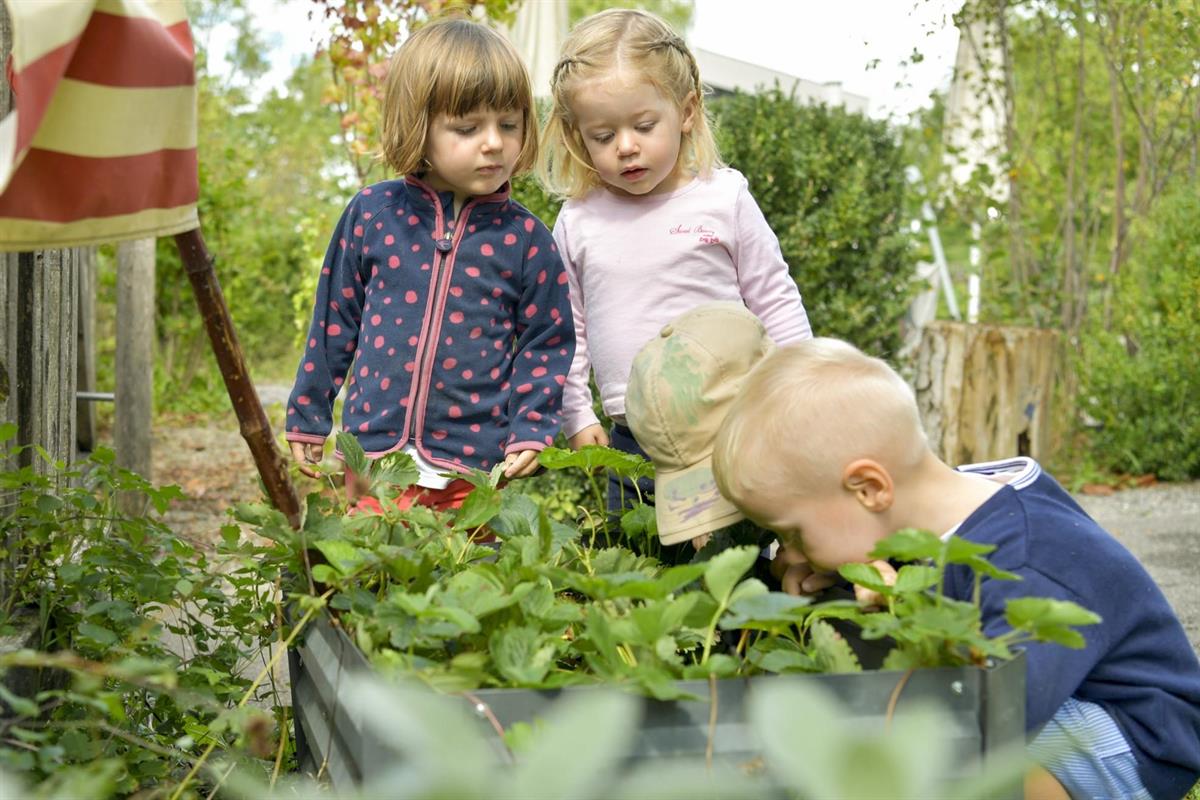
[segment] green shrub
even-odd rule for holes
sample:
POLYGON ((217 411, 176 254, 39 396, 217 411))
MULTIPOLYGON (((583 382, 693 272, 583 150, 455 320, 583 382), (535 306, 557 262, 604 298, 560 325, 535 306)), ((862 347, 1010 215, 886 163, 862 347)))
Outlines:
POLYGON ((1200 370, 1196 367, 1195 336, 1200 327, 1200 233, 1195 225, 1200 216, 1200 198, 1190 186, 1163 200, 1135 234, 1137 243, 1126 269, 1115 287, 1111 330, 1103 330, 1099 324, 1082 341, 1081 378, 1085 408, 1101 425, 1091 436, 1094 461, 1108 469, 1138 474, 1153 473, 1165 480, 1176 480, 1200 477, 1200 415, 1196 414, 1195 398, 1200 395, 1200 370))
POLYGON ((526 174, 514 179, 512 185, 512 197, 526 207, 548 227, 552 229, 562 204, 562 201, 547 191, 537 179, 531 174, 526 174))
POLYGON ((878 356, 892 356, 900 346, 899 325, 908 301, 914 260, 908 238, 901 230, 905 183, 901 148, 886 124, 841 109, 797 105, 791 96, 776 89, 757 95, 735 94, 712 102, 723 157, 747 177, 751 190, 775 233, 800 289, 816 335, 841 337, 878 356))

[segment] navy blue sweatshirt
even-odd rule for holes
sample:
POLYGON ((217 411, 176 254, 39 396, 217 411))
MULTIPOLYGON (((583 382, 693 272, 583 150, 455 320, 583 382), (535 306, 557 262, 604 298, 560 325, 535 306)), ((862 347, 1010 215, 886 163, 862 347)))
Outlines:
POLYGON ((456 472, 493 467, 506 453, 546 448, 558 432, 562 389, 574 352, 574 331, 564 268, 549 230, 529 211, 509 197, 507 183, 494 195, 469 198, 454 221, 451 192, 440 193, 412 176, 366 187, 348 204, 332 237, 321 270, 307 344, 288 405, 285 437, 290 441, 323 443, 331 430, 333 400, 345 383, 342 429, 355 435, 368 455, 377 457, 412 443, 429 462, 456 472))
MULTIPOLYGON (((1070 600, 1102 616, 1101 623, 1079 629, 1088 644, 1080 651, 1049 643, 1027 644, 1026 726, 1034 736, 1069 696, 1100 705, 1110 714, 1132 748, 1144 786, 1158 800, 1182 798, 1200 776, 1200 664, 1181 624, 1156 584, 1135 557, 1085 513, 1061 486, 1030 459, 1015 459, 1008 462, 960 467, 960 471, 982 473, 1019 471, 1013 479, 965 520, 955 534, 965 539, 998 547, 988 558, 995 566, 1021 575, 1022 581, 983 580, 981 586, 983 627, 990 637, 1009 631, 1004 614, 1007 599, 1027 596, 1070 600)), ((947 571, 946 595, 962 600, 971 600, 974 579, 966 567, 952 567, 947 571)))

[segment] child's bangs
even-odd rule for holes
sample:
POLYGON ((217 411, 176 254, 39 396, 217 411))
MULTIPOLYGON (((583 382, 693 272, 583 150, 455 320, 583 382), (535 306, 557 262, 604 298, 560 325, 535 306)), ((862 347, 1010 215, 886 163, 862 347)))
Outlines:
POLYGON ((523 66, 509 54, 497 47, 481 47, 453 56, 452 65, 446 65, 439 70, 431 99, 431 110, 434 114, 445 113, 453 117, 464 116, 482 107, 500 111, 514 109, 526 112, 530 109, 531 91, 527 74, 523 66))

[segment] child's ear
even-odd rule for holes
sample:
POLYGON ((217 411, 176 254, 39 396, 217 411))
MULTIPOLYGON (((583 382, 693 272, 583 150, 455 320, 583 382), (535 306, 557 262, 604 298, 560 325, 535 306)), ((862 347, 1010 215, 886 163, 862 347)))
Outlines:
POLYGON ((845 490, 852 492, 860 504, 867 510, 878 513, 888 510, 894 502, 894 483, 888 471, 876 461, 869 459, 858 459, 848 464, 843 471, 842 485, 845 490))
POLYGON ((696 92, 692 91, 685 98, 681 108, 681 132, 684 134, 690 134, 695 122, 698 106, 696 92))

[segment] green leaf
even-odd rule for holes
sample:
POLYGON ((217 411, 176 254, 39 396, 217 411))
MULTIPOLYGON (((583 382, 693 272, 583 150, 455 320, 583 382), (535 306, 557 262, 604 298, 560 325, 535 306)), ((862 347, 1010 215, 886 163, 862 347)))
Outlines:
POLYGON ((0 684, 0 700, 12 711, 20 716, 27 717, 36 717, 39 712, 39 707, 37 703, 30 699, 16 694, 1 682, 0 684))
POLYGON ((77 628, 79 635, 92 640, 102 645, 110 646, 115 644, 119 641, 119 637, 112 631, 105 627, 87 622, 81 622, 77 628))
POLYGON ((1096 624, 1101 621, 1101 617, 1073 602, 1042 598, 1015 598, 1006 603, 1006 619, 1014 629, 1028 632, 1036 640, 1053 642, 1075 649, 1082 649, 1086 643, 1083 635, 1072 627, 1096 624))
POLYGON ((59 498, 52 495, 39 495, 36 500, 36 508, 40 513, 50 515, 64 507, 64 503, 59 498))
POLYGON ((597 691, 577 695, 554 705, 545 718, 545 726, 538 731, 532 747, 513 768, 509 780, 494 786, 487 796, 522 798, 583 798, 604 796, 597 788, 608 785, 635 738, 640 704, 634 697, 610 691, 597 691))
POLYGON ((549 447, 541 451, 538 458, 540 464, 548 469, 580 468, 590 473, 600 469, 612 470, 622 477, 628 477, 634 480, 644 477, 653 477, 654 471, 651 462, 636 455, 597 445, 587 445, 577 450, 571 450, 549 447))
POLYGON ((731 603, 727 612, 719 624, 722 629, 746 629, 776 631, 796 623, 806 615, 811 601, 809 597, 789 595, 780 591, 748 596, 731 603))
POLYGON ((925 666, 920 657, 920 653, 900 648, 894 648, 888 652, 881 665, 881 669, 888 670, 902 671, 919 668, 925 666))
POLYGON ((993 565, 985 559, 979 556, 967 556, 962 562, 979 575, 996 579, 1014 581, 1021 580, 1020 576, 1014 573, 1003 570, 993 565))
POLYGON ((934 560, 940 556, 943 546, 941 539, 929 531, 913 529, 902 529, 879 541, 869 555, 871 559, 894 560, 911 562, 925 559, 934 560))
POLYGON ((736 675, 741 663, 739 659, 723 653, 715 653, 710 655, 706 662, 688 665, 683 671, 683 678, 688 679, 700 679, 712 676, 719 678, 726 678, 736 675))
POLYGON ((934 567, 910 564, 903 566, 899 569, 893 591, 898 594, 924 591, 937 584, 938 579, 938 570, 934 567))
POLYGON ((811 625, 809 634, 815 660, 824 673, 849 673, 862 671, 859 661, 847 642, 830 624, 822 620, 818 620, 811 625))
POLYGON ((496 630, 489 639, 489 652, 498 670, 508 679, 519 685, 535 685, 540 683, 553 666, 557 649, 555 644, 535 628, 510 626, 496 630))
POLYGON ((654 507, 639 503, 621 516, 620 525, 622 530, 631 541, 643 538, 653 541, 657 541, 657 526, 656 515, 654 507))
POLYGON ((339 580, 341 576, 338 571, 329 565, 325 564, 319 564, 312 567, 311 572, 314 582, 327 585, 333 585, 339 580))
POLYGON ((419 478, 419 471, 411 455, 401 450, 386 454, 373 462, 371 476, 372 484, 377 486, 386 487, 390 497, 394 497, 415 484, 419 478))
POLYGON ((814 681, 768 681, 748 699, 748 715, 752 729, 758 732, 766 760, 776 784, 788 794, 799 791, 806 798, 921 798, 937 796, 968 797, 995 796, 971 792, 946 795, 941 784, 946 778, 953 749, 929 745, 943 736, 949 719, 938 708, 916 702, 906 706, 904 702, 886 730, 870 730, 826 688, 814 681))
POLYGON ((473 530, 486 524, 500 512, 502 500, 500 491, 489 486, 477 486, 467 497, 463 504, 456 512, 454 522, 455 529, 462 530, 473 530))
POLYGON ((531 536, 537 529, 540 508, 530 496, 513 492, 503 492, 500 510, 491 522, 490 527, 502 539, 521 536, 531 536))
POLYGON ((18 432, 18 426, 14 423, 5 422, 0 424, 0 443, 3 443, 15 438, 18 432))
POLYGON ((622 778, 617 786, 605 789, 604 800, 699 800, 745 800, 766 795, 758 783, 732 765, 725 765, 715 761, 710 768, 703 764, 663 759, 648 759, 622 778))
POLYGON ((45 781, 37 786, 38 796, 52 800, 66 800, 70 798, 107 798, 113 795, 117 788, 118 779, 126 772, 126 764, 121 758, 109 758, 90 762, 86 764, 65 766, 57 770, 45 781))
POLYGON ((627 573, 633 579, 627 580, 619 579, 609 593, 609 597, 629 597, 645 599, 662 599, 691 583, 706 572, 706 564, 685 564, 666 569, 656 576, 647 578, 638 573, 627 573))
POLYGON ((236 547, 240 543, 241 532, 239 527, 235 525, 225 525, 220 528, 220 533, 224 546, 228 548, 236 547))
POLYGON ((654 601, 631 609, 625 621, 632 624, 623 628, 629 633, 623 634, 627 640, 646 647, 669 646, 669 650, 659 655, 664 658, 671 658, 676 650, 674 636, 682 621, 695 602, 696 592, 667 601, 663 600, 654 601))
POLYGON ((543 560, 548 560, 553 548, 554 540, 553 532, 550 520, 544 507, 539 507, 537 530, 539 554, 543 560))
POLYGON ((339 432, 335 439, 337 449, 341 452, 345 464, 356 476, 369 479, 373 477, 371 461, 367 457, 357 438, 347 432, 339 432))
POLYGON ((60 579, 64 585, 70 586, 78 583, 83 576, 84 570, 82 565, 74 563, 65 563, 60 566, 58 571, 60 579))
POLYGON ((405 763, 414 765, 414 779, 420 782, 421 790, 427 797, 489 797, 488 790, 496 781, 492 750, 480 733, 479 722, 468 715, 469 706, 461 699, 432 693, 426 688, 413 685, 395 686, 369 675, 343 682, 341 689, 345 696, 349 714, 379 740, 404 755, 405 763))
POLYGON ((912 628, 923 636, 935 640, 966 641, 980 637, 980 621, 979 608, 970 603, 954 603, 944 600, 940 607, 927 607, 916 610, 908 619, 912 628))
POLYGON ((699 629, 708 627, 718 609, 718 603, 712 596, 705 592, 691 592, 681 597, 694 597, 693 604, 686 615, 683 623, 685 627, 699 629))
POLYGON ((367 552, 344 540, 336 539, 326 539, 315 542, 313 546, 322 553, 330 565, 340 573, 344 575, 352 573, 366 561, 368 556, 367 552))
POLYGON ((705 564, 707 568, 704 574, 704 582, 710 593, 719 603, 726 604, 733 588, 754 563, 758 555, 758 549, 754 547, 737 547, 722 552, 705 564))
POLYGON ((522 598, 534 588, 533 583, 522 583, 513 592, 508 591, 502 580, 489 565, 482 565, 454 575, 448 580, 442 599, 445 604, 457 606, 480 618, 520 602, 522 598))
POLYGON ((996 549, 995 545, 975 543, 957 536, 951 536, 945 541, 946 550, 945 557, 946 563, 969 564, 992 552, 996 549))
POLYGON ((764 652, 760 655, 755 654, 752 662, 761 670, 782 674, 795 673, 812 673, 820 671, 817 662, 808 654, 799 650, 785 649, 776 649, 764 652))
POLYGON ((887 596, 893 595, 894 591, 883 579, 878 569, 870 564, 856 563, 847 563, 838 567, 838 573, 847 580, 855 584, 887 596))

